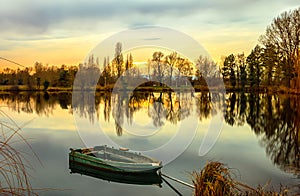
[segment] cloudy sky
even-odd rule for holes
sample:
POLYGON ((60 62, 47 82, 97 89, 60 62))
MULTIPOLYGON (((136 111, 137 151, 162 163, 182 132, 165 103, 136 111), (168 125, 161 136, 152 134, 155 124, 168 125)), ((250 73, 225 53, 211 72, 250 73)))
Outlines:
MULTIPOLYGON (((126 29, 149 25, 153 25, 171 28, 187 34, 200 43, 217 62, 222 55, 241 52, 249 53, 258 41, 259 36, 263 33, 274 17, 285 11, 299 7, 299 0, 246 0, 188 0, 184 1, 168 0, 153 0, 149 1, 133 0, 91 0, 87 1, 81 0, 54 0, 50 1, 32 0, 0 0, 0 56, 13 60, 26 66, 32 66, 36 61, 52 65, 71 64, 76 65, 84 59, 91 49, 106 38, 126 29)), ((0 61, 0 66, 10 66, 9 62, 0 61)))

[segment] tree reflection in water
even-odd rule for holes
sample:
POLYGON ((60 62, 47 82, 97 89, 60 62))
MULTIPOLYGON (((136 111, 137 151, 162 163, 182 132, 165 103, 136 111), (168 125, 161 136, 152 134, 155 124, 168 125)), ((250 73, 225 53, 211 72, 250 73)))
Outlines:
POLYGON ((159 127, 164 125, 165 121, 175 124, 192 115, 194 109, 198 117, 199 121, 210 118, 219 111, 223 112, 225 121, 228 125, 235 126, 240 126, 249 125, 254 133, 260 138, 260 143, 266 150, 267 154, 273 162, 276 165, 282 170, 299 176, 300 172, 300 137, 299 133, 300 125, 300 97, 289 95, 275 95, 252 93, 229 93, 223 98, 221 94, 205 92, 193 93, 155 92, 138 92, 135 91, 130 94, 120 92, 115 94, 109 93, 83 93, 77 96, 77 100, 72 99, 71 93, 46 93, 42 92, 13 94, 5 93, 0 94, 0 100, 2 105, 6 105, 13 111, 18 112, 35 113, 40 116, 45 116, 52 115, 57 106, 70 111, 76 110, 82 118, 88 118, 93 124, 101 114, 106 122, 113 120, 115 125, 116 135, 121 136, 123 131, 122 126, 126 119, 128 124, 132 124, 135 113, 142 110, 147 110, 148 117, 150 117, 154 126, 159 127), (226 105, 222 105, 222 100, 226 98, 226 105))
POLYGON ((279 166, 280 169, 286 172, 292 173, 299 176, 300 172, 300 137, 299 133, 300 123, 300 99, 298 96, 284 95, 253 94, 240 94, 240 101, 236 103, 236 96, 233 94, 229 95, 227 102, 229 102, 225 114, 225 119, 227 123, 233 126, 237 126, 242 125, 246 121, 251 128, 260 139, 260 144, 265 147, 267 155, 269 156, 275 165, 279 166))

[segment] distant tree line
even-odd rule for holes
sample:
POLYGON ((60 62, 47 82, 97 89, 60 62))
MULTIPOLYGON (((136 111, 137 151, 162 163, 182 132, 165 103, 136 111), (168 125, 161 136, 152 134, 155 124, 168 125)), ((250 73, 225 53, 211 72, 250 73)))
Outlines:
POLYGON ((245 56, 243 53, 239 54, 226 56, 221 67, 221 71, 225 84, 233 87, 244 88, 245 86, 254 87, 266 86, 271 87, 282 85, 289 88, 300 88, 300 30, 300 7, 292 11, 282 13, 282 14, 274 19, 270 26, 267 27, 265 34, 260 37, 260 44, 255 46, 249 55, 245 56))
POLYGON ((76 74, 78 70, 78 66, 67 66, 63 65, 59 67, 55 66, 46 66, 41 63, 36 62, 33 67, 27 67, 23 69, 16 69, 6 68, 0 72, 0 85, 6 85, 17 86, 22 85, 26 86, 30 90, 38 89, 42 89, 46 90, 49 86, 54 87, 71 87, 76 74))
POLYGON ((171 52, 170 54, 166 55, 160 51, 154 52, 148 61, 146 71, 144 67, 140 68, 139 66, 134 65, 133 55, 130 52, 125 59, 122 51, 122 45, 119 41, 115 47, 115 53, 114 58, 110 61, 110 56, 104 57, 102 67, 99 63, 99 59, 92 54, 84 64, 80 64, 78 70, 76 77, 79 78, 75 85, 81 89, 91 88, 97 85, 99 86, 110 87, 115 84, 119 79, 128 86, 139 79, 140 84, 162 86, 166 85, 171 86, 178 86, 187 85, 185 81, 189 81, 193 84, 201 84, 206 85, 207 80, 214 81, 216 85, 222 83, 217 64, 208 58, 200 55, 198 59, 194 63, 187 59, 182 57, 177 52, 171 52), (183 80, 185 76, 187 80, 183 80))
POLYGON ((164 86, 162 85, 178 86, 187 85, 186 82, 188 81, 195 85, 206 85, 207 80, 214 81, 216 85, 221 83, 219 71, 217 64, 208 58, 200 55, 199 57, 194 63, 187 59, 182 57, 177 52, 172 52, 167 55, 159 51, 154 52, 148 62, 145 71, 145 67, 141 68, 133 64, 134 63, 132 54, 128 54, 124 59, 122 51, 122 44, 118 42, 115 47, 115 57, 110 62, 110 57, 104 57, 102 66, 100 65, 99 58, 94 56, 94 54, 90 55, 85 62, 76 66, 69 66, 63 65, 59 67, 44 65, 42 63, 36 62, 33 67, 27 67, 23 69, 16 69, 6 68, 0 72, 0 85, 9 85, 16 88, 12 88, 18 90, 20 85, 25 86, 30 90, 46 90, 50 87, 55 87, 72 88, 76 77, 80 78, 77 84, 77 87, 84 88, 90 88, 96 86, 113 86, 120 78, 130 85, 130 81, 142 80, 140 82, 150 85, 164 86), (184 76, 186 79, 182 79, 184 76))

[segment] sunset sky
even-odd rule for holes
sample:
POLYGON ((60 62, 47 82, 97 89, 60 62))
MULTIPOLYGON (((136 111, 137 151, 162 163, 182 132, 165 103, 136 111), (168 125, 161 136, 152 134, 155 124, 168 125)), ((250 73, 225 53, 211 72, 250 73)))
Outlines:
MULTIPOLYGON (((161 0, 144 1, 136 0, 123 1, 111 0, 84 1, 60 0, 45 1, 35 0, 0 0, 0 56, 17 62, 26 66, 32 66, 36 61, 51 65, 78 65, 95 46, 103 40, 116 33, 131 28, 152 25, 171 28, 182 32, 192 37, 202 45, 217 62, 221 56, 232 53, 249 52, 256 44, 260 35, 264 33, 266 28, 271 22, 274 17, 278 16, 281 12, 299 7, 299 0, 276 0, 272 1, 266 0, 256 0, 252 1, 240 0, 229 0, 225 1, 215 0, 189 0, 185 1, 161 0)), ((13 65, 8 62, 0 60, 1 68, 13 65)))

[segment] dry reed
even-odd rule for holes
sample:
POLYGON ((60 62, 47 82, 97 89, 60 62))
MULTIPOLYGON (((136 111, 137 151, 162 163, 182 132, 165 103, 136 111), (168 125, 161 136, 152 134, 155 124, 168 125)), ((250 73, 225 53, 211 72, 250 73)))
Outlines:
POLYGON ((199 172, 195 172, 195 170, 192 174, 192 181, 195 187, 195 192, 193 193, 197 196, 209 195, 213 196, 218 195, 218 196, 227 195, 234 195, 232 194, 236 188, 236 186, 228 168, 222 163, 218 162, 208 162, 204 168, 199 172))
POLYGON ((225 164, 218 162, 207 162, 205 167, 199 172, 194 171, 191 175, 192 177, 192 181, 195 187, 194 194, 196 196, 281 196, 298 195, 291 191, 286 187, 280 186, 279 191, 274 191, 269 188, 270 182, 269 182, 264 186, 258 186, 257 188, 253 188, 245 184, 235 180, 232 176, 232 173, 229 168, 225 166, 225 164))
POLYGON ((28 170, 30 169, 30 163, 25 159, 25 154, 18 150, 17 150, 15 146, 16 142, 23 142, 32 150, 31 146, 28 143, 24 137, 19 133, 21 129, 7 114, 0 110, 0 195, 37 195, 33 190, 30 183, 29 178, 28 170))

